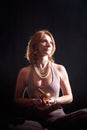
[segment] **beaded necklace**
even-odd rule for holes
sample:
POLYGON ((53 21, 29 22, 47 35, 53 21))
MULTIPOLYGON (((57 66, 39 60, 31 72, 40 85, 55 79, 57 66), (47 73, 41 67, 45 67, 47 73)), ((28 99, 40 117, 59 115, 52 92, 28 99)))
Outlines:
POLYGON ((38 68, 35 63, 34 67, 35 71, 37 75, 41 78, 47 78, 50 72, 50 62, 48 62, 46 66, 43 70, 39 69, 38 68))

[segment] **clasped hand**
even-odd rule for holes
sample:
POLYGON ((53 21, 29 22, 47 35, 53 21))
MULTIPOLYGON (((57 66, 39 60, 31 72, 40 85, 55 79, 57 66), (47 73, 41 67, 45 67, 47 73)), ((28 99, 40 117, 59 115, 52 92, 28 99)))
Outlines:
POLYGON ((35 108, 39 110, 43 110, 48 108, 53 105, 57 103, 57 101, 55 97, 49 97, 51 98, 47 98, 39 99, 41 98, 37 99, 33 99, 33 102, 32 102, 35 108))

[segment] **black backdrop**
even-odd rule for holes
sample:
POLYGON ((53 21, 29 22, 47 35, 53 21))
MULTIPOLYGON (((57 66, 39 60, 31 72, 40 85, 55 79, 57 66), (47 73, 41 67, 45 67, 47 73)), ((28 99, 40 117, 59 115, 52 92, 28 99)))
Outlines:
POLYGON ((0 5, 0 57, 0 82, 1 80, 0 87, 0 91, 1 101, 0 103, 2 107, 2 109, 4 113, 9 115, 10 113, 10 109, 12 105, 15 86, 18 72, 21 67, 28 65, 28 61, 24 57, 25 55, 27 43, 31 35, 36 31, 42 29, 47 29, 52 32, 53 35, 55 39, 56 45, 57 50, 54 55, 55 59, 56 62, 65 66, 68 72, 69 77, 74 98, 74 100, 71 104, 67 105, 64 105, 65 111, 68 112, 76 110, 87 106, 87 62, 86 58, 87 54, 86 55, 87 41, 87 4, 86 0, 35 0, 37 1, 31 0, 15 0, 13 1, 3 1, 0 5))

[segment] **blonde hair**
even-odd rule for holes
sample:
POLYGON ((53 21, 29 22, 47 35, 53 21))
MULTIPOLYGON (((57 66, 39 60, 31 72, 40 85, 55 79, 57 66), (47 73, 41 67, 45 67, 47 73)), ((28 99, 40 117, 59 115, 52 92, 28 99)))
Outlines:
POLYGON ((49 60, 53 62, 54 62, 54 61, 53 57, 52 57, 56 49, 55 42, 53 37, 51 33, 47 30, 39 30, 41 31, 37 31, 30 39, 27 46, 26 53, 25 57, 26 57, 28 61, 32 64, 35 64, 39 58, 40 54, 39 56, 38 48, 38 44, 42 39, 45 34, 49 36, 50 36, 50 37, 52 41, 52 45, 53 47, 50 55, 49 56, 49 60))

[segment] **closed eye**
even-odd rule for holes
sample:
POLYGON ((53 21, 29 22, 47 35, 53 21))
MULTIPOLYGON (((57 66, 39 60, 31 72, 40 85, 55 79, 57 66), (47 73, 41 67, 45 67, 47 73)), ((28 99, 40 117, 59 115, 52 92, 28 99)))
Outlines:
POLYGON ((44 39, 40 42, 43 43, 48 43, 52 44, 52 41, 48 41, 47 39, 44 39))
POLYGON ((40 42, 45 43, 43 42, 48 42, 47 39, 44 39, 40 42))

